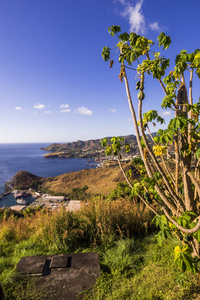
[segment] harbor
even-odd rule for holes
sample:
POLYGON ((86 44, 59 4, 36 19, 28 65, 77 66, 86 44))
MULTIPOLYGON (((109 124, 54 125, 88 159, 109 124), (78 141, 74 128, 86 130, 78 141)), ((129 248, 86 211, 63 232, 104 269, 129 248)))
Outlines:
POLYGON ((12 206, 20 204, 26 204, 24 203, 26 202, 27 205, 33 204, 32 203, 35 201, 34 194, 30 193, 26 194, 23 194, 23 192, 19 193, 20 194, 16 197, 14 196, 16 196, 14 192, 5 192, 0 195, 0 208, 12 207, 12 206), (24 198, 25 196, 25 200, 24 198), (20 202, 21 199, 21 203, 20 202), (22 201, 26 201, 24 202, 22 201))
POLYGON ((11 192, 9 192, 1 194, 0 207, 1 208, 9 208, 16 211, 22 211, 28 207, 33 208, 41 207, 42 208, 46 208, 52 210, 59 210, 64 206, 67 211, 74 211, 80 209, 81 206, 83 202, 79 200, 70 200, 65 198, 65 196, 53 196, 39 192, 35 191, 18 191, 14 190, 11 192))

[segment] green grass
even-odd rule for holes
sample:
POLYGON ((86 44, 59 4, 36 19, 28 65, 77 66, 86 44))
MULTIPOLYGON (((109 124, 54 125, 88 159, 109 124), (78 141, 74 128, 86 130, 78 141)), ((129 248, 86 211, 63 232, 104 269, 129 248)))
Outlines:
POLYGON ((151 224, 152 217, 144 207, 124 200, 113 202, 103 202, 103 199, 90 202, 82 211, 74 213, 67 213, 63 211, 53 214, 46 211, 39 211, 29 215, 21 216, 6 215, 2 215, 0 222, 0 280, 6 296, 9 300, 45 299, 45 292, 38 291, 36 278, 20 277, 16 271, 16 266, 22 256, 27 256, 66 253, 74 252, 78 253, 85 252, 98 252, 101 270, 101 275, 94 287, 80 295, 80 299, 97 300, 133 299, 137 300, 153 299, 157 300, 174 299, 200 299, 200 281, 197 275, 193 275, 189 273, 181 273, 174 261, 174 249, 177 244, 176 240, 171 238, 164 241, 161 248, 155 241, 155 233, 151 233, 156 229, 151 224))
POLYGON ((140 241, 136 239, 135 243, 129 240, 119 242, 112 248, 107 250, 104 256, 101 257, 101 266, 102 276, 98 279, 97 283, 93 289, 82 294, 83 299, 98 300, 132 299, 137 300, 164 299, 200 299, 200 281, 197 275, 187 274, 181 274, 180 271, 174 262, 173 251, 176 244, 176 240, 172 239, 165 242, 161 248, 155 242, 154 234, 140 241))
MULTIPOLYGON (((149 299, 200 299, 200 282, 197 276, 190 274, 180 275, 180 271, 174 262, 173 251, 176 244, 176 240, 167 240, 161 248, 155 241, 155 236, 151 235, 140 239, 129 239, 114 241, 114 237, 110 239, 110 245, 108 242, 106 250, 99 246, 96 248, 78 248, 76 252, 98 251, 101 268, 101 276, 98 280, 94 288, 81 294, 80 299, 97 300, 132 299, 136 300, 149 299)), ((32 278, 28 280, 26 277, 21 278, 16 274, 15 267, 21 257, 24 256, 49 253, 48 249, 41 249, 34 246, 32 239, 20 242, 13 253, 10 252, 0 258, 0 281, 4 287, 5 294, 8 299, 46 299, 36 288, 36 279, 32 278)))

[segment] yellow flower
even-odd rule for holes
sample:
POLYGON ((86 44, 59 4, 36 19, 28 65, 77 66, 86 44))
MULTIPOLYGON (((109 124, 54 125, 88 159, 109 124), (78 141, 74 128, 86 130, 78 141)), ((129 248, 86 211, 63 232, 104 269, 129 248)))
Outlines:
POLYGON ((163 146, 157 145, 153 147, 154 153, 156 156, 162 156, 166 154, 167 150, 166 151, 166 146, 163 146))

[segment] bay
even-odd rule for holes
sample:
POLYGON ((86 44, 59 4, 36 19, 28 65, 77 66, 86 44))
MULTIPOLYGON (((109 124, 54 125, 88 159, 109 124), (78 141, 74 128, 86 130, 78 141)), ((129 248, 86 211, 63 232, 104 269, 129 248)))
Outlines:
MULTIPOLYGON (((45 147, 50 144, 42 143, 34 143, 32 144, 0 144, 0 194, 4 193, 5 189, 5 182, 11 179, 18 171, 23 170, 27 171, 33 174, 44 177, 52 177, 56 176, 73 171, 78 171, 87 168, 93 168, 96 166, 88 166, 88 158, 43 158, 44 154, 49 152, 40 149, 41 147, 45 147)), ((13 195, 8 196, 4 197, 0 201, 0 207, 14 205, 15 201, 13 195)))

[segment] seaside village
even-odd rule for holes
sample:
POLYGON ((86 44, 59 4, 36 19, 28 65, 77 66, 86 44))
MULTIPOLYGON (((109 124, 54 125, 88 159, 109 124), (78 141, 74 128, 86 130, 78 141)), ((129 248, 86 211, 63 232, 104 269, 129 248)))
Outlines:
POLYGON ((31 189, 28 190, 24 191, 13 190, 12 192, 7 192, 1 195, 1 198, 4 197, 10 196, 11 193, 14 196, 16 201, 16 205, 11 206, 10 209, 17 211, 22 211, 28 207, 33 208, 39 207, 48 209, 53 210, 57 209, 58 211, 63 206, 65 207, 67 211, 71 211, 78 210, 83 202, 79 200, 69 200, 64 197, 66 196, 52 196, 49 194, 43 194, 42 192, 38 191, 34 191, 31 189), (29 202, 30 198, 32 200, 29 202))

